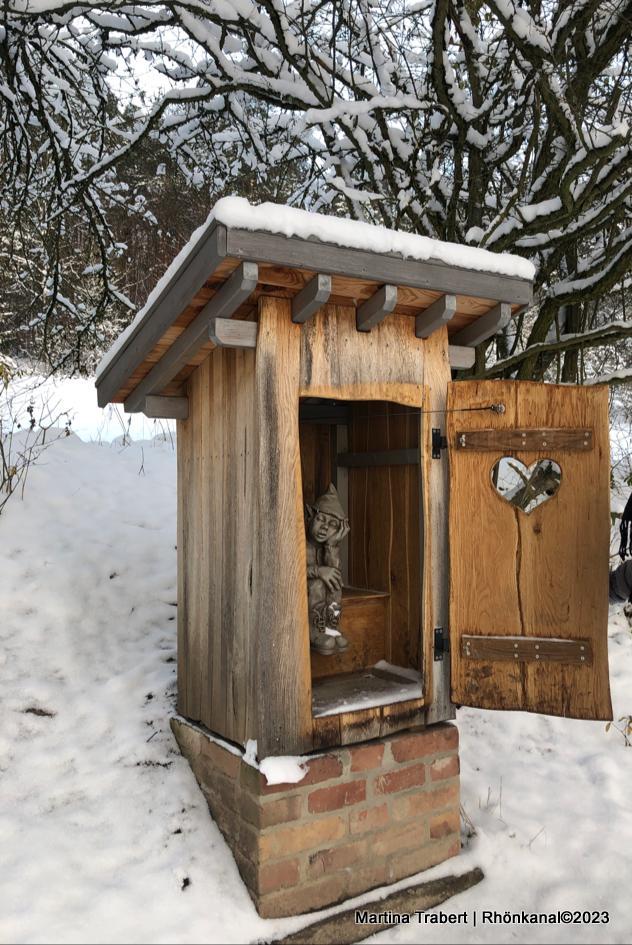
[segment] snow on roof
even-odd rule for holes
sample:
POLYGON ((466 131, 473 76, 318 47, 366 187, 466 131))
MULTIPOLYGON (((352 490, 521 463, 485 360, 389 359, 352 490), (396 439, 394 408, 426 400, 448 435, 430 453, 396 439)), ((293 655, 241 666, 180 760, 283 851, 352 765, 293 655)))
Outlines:
POLYGON ((535 273, 535 266, 529 261, 514 255, 495 253, 474 247, 465 246, 362 222, 310 212, 268 202, 254 206, 242 197, 229 197, 218 200, 210 217, 229 227, 278 234, 330 243, 343 247, 381 254, 393 254, 419 261, 432 261, 455 267, 532 280, 535 273))
POLYGON ((383 255, 396 255, 410 260, 438 262, 448 266, 528 280, 534 279, 535 267, 531 262, 516 255, 494 253, 483 249, 447 242, 371 224, 307 211, 269 202, 253 205, 245 198, 234 196, 219 199, 204 224, 197 228, 156 285, 130 325, 124 330, 104 356, 97 368, 96 377, 100 378, 190 255, 216 222, 232 229, 259 231, 321 242, 383 255))

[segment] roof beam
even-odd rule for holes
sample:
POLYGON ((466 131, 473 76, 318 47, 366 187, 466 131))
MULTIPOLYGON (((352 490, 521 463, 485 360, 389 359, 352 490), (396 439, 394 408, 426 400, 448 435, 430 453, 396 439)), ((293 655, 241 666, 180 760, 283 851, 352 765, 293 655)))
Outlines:
POLYGON ((135 370, 159 341, 178 315, 191 303, 196 294, 213 274, 226 255, 226 228, 214 222, 196 244, 195 248, 172 273, 168 270, 169 276, 160 293, 131 332, 124 345, 112 360, 97 382, 98 405, 103 407, 113 399, 135 370))
POLYGON ((499 302, 484 315, 451 336, 450 340, 453 345, 474 347, 503 329, 509 322, 511 318, 511 307, 510 303, 499 302))
POLYGON ((294 298, 292 302, 292 322, 297 323, 303 323, 310 319, 320 307, 327 302, 331 293, 331 275, 319 273, 314 276, 294 298))
POLYGON ((165 396, 149 395, 145 399, 142 411, 147 418, 154 419, 175 419, 184 420, 188 418, 189 406, 188 397, 182 396, 165 396))
POLYGON ((509 300, 514 304, 529 304, 532 300, 532 284, 528 279, 457 267, 438 262, 417 260, 389 254, 382 254, 272 233, 227 228, 227 255, 237 258, 255 259, 259 262, 291 268, 300 268, 382 283, 428 289, 458 295, 470 295, 480 298, 509 300))
POLYGON ((449 344, 448 351, 450 368, 454 370, 462 370, 471 368, 474 365, 476 353, 474 348, 449 344))
POLYGON ((358 331, 368 332, 386 317, 394 308, 397 303, 397 286, 386 283, 356 309, 356 327, 358 331))
POLYGON ((258 322, 240 320, 229 318, 220 318, 216 317, 211 320, 209 327, 209 338, 217 347, 244 348, 252 349, 256 347, 258 322))
POLYGON ((258 279, 258 265, 244 260, 196 317, 177 338, 160 360, 140 382, 125 402, 125 409, 128 413, 141 411, 147 395, 159 393, 179 372, 208 340, 209 325, 213 319, 230 316, 251 293, 256 286, 258 279))
POLYGON ((416 317, 415 324, 415 333, 417 337, 425 339, 429 337, 433 332, 447 324, 453 317, 456 312, 456 296, 451 294, 446 294, 439 298, 416 317))

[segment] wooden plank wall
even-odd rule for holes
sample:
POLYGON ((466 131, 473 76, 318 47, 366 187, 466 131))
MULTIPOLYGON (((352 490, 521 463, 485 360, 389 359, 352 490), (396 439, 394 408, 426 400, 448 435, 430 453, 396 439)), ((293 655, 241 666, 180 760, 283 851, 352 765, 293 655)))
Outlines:
POLYGON ((183 715, 238 743, 255 736, 253 716, 257 713, 247 686, 250 677, 252 602, 251 574, 255 528, 254 486, 258 477, 254 414, 255 352, 216 348, 188 381, 189 419, 178 422, 178 563, 179 585, 178 629, 178 709, 183 715))
POLYGON ((424 341, 415 337, 413 320, 405 316, 392 314, 370 332, 358 332, 356 328, 356 312, 354 307, 327 305, 320 310, 315 317, 305 324, 301 336, 301 357, 300 396, 353 400, 389 400, 412 406, 420 406, 423 398, 424 341))
MULTIPOLYGON (((300 396, 355 400, 379 399, 419 408, 425 399, 424 384, 430 376, 442 384, 441 364, 447 366, 447 332, 443 329, 424 342, 414 337, 414 324, 409 317, 392 315, 368 335, 356 332, 354 307, 326 306, 304 327, 291 323, 290 300, 264 297, 259 300, 259 330, 257 352, 215 349, 188 380, 190 419, 178 422, 178 550, 179 566, 178 659, 179 712, 238 744, 257 737, 260 756, 304 752, 325 743, 312 727, 311 686, 298 405, 300 396)), ((425 703, 432 692, 432 591, 447 575, 435 572, 435 560, 424 571, 423 639, 425 703)), ((397 642, 391 655, 401 664, 417 660, 416 644, 397 642)), ((425 559, 430 561, 433 514, 426 489, 422 494, 430 524, 422 537, 425 559)), ((427 483, 443 464, 429 460, 429 428, 422 422, 427 483)), ((351 718, 343 723, 342 741, 360 738, 361 728, 351 718)), ((414 723, 389 709, 392 731, 414 723)), ((393 532, 393 557, 410 555, 407 544, 395 547, 401 536, 393 532)), ((328 473, 323 467, 310 487, 316 495, 328 473)), ((383 727, 387 709, 371 710, 383 727)), ((420 703, 414 707, 415 725, 422 721, 420 703)), ((409 482, 408 503, 414 486, 409 482)))
POLYGON ((336 426, 331 424, 302 421, 300 425, 300 445, 303 498, 304 503, 312 504, 316 499, 324 493, 333 479, 334 441, 336 426))
MULTIPOLYGON (((386 638, 386 659, 399 666, 421 669, 421 590, 422 564, 420 543, 421 533, 421 488, 419 466, 408 465, 349 468, 349 507, 352 529, 349 538, 349 567, 350 583, 355 586, 388 592, 386 638)), ((378 451, 394 449, 419 449, 420 415, 417 409, 383 401, 354 404, 351 409, 349 447, 351 451, 378 451)))

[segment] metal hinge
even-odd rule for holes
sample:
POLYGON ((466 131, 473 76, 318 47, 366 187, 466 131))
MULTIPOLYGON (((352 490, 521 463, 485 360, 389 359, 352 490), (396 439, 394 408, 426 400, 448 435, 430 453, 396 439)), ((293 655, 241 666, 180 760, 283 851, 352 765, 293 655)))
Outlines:
POLYGON ((441 459, 441 449, 447 449, 448 444, 447 437, 442 435, 440 428, 432 428, 432 459, 441 459))
POLYGON ((448 630, 440 627, 434 629, 434 661, 443 661, 444 655, 449 653, 450 649, 449 640, 449 635, 448 630))

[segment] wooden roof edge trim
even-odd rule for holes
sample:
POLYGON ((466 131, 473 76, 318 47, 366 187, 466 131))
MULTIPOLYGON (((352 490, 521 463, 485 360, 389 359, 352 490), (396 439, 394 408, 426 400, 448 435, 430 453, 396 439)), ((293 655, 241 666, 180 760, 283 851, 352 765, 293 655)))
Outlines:
POLYGON ((130 413, 141 411, 146 396, 160 393, 209 339, 209 325, 218 317, 231 317, 235 310, 250 294, 256 286, 258 279, 258 265, 250 261, 244 261, 221 286, 218 291, 185 329, 134 389, 125 401, 125 410, 130 413))
POLYGON ((467 295, 527 306, 533 299, 532 281, 524 278, 451 266, 439 261, 422 261, 393 254, 380 254, 365 250, 338 246, 334 244, 260 231, 243 230, 227 227, 226 256, 293 268, 301 268, 380 283, 407 286, 458 295, 467 295))
POLYGON ((468 295, 526 306, 532 302, 532 282, 527 279, 454 267, 438 261, 421 261, 392 254, 382 254, 299 237, 287 237, 281 234, 231 228, 214 220, 208 230, 169 279, 160 295, 145 312, 122 346, 97 380, 97 398, 100 407, 110 403, 131 375, 225 258, 310 270, 317 273, 339 275, 390 285, 399 285, 451 294, 468 295))
POLYGON ((177 271, 171 276, 158 297, 145 312, 121 348, 96 382, 98 403, 100 407, 106 406, 134 371, 190 302, 226 256, 227 232, 223 225, 214 220, 208 231, 197 244, 193 252, 186 255, 177 271))

